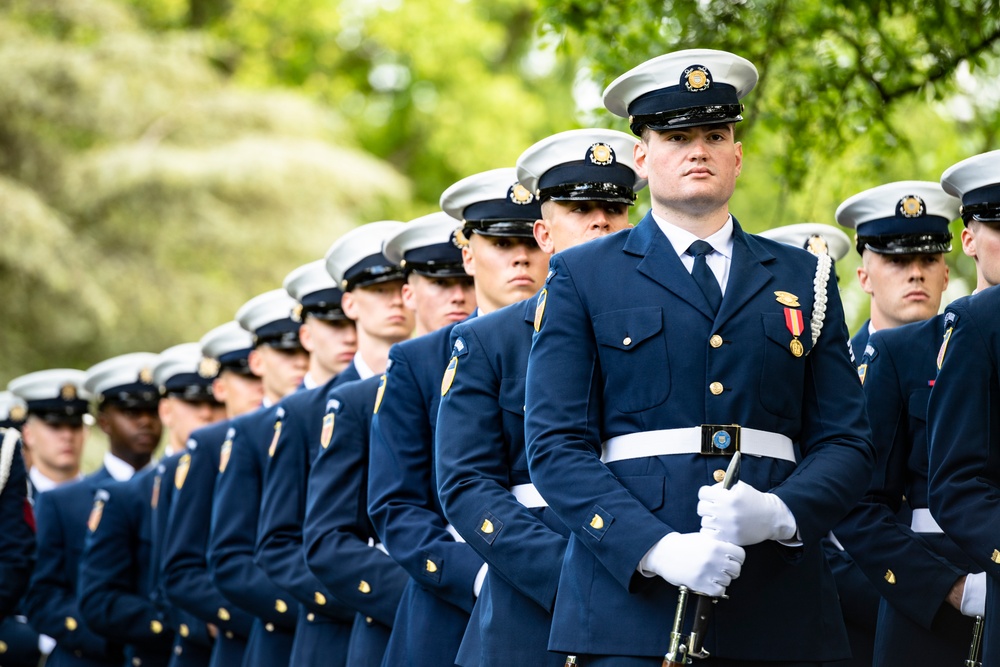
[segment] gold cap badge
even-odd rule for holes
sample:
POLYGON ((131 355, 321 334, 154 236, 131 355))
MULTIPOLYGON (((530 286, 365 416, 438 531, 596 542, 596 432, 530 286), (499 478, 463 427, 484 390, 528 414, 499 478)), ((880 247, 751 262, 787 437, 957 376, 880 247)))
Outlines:
POLYGON ((607 143, 595 143, 590 148, 588 157, 592 163, 601 166, 606 166, 614 163, 615 158, 613 149, 607 143))
POLYGON ((707 68, 701 65, 692 65, 684 70, 681 77, 684 86, 690 92, 701 92, 707 90, 711 87, 712 80, 711 75, 707 68))
POLYGON ((153 380, 153 374, 151 368, 143 368, 139 373, 138 378, 141 383, 152 384, 153 380))
POLYGON ((218 374, 221 364, 216 360, 209 357, 203 357, 199 363, 198 374, 204 378, 213 378, 218 374))
POLYGON ((926 208, 924 202, 919 196, 913 195, 909 195, 901 199, 898 204, 897 210, 904 218, 915 218, 924 215, 926 208))
POLYGON ((66 384, 62 385, 60 389, 60 395, 62 399, 68 401, 76 399, 78 394, 76 386, 67 382, 66 384))
POLYGON ((522 185, 519 183, 515 183, 511 188, 509 196, 512 202, 519 205, 526 205, 531 203, 534 199, 534 195, 522 185))

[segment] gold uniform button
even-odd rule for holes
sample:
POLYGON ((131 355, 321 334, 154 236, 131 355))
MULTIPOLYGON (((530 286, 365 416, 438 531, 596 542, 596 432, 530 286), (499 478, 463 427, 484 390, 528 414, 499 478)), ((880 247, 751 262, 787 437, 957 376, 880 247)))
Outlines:
POLYGON ((231 631, 226 631, 225 634, 226 639, 230 639, 230 640, 234 639, 234 633, 231 631))
POLYGON ((277 599, 275 603, 275 609, 280 613, 287 613, 288 607, 285 601, 281 599, 277 599))
POLYGON ((631 344, 632 340, 630 337, 626 336, 623 340, 623 344, 624 346, 628 346, 631 344))
POLYGON ((323 606, 327 604, 327 600, 324 594, 318 591, 314 592, 314 599, 317 605, 323 606))
POLYGON ((229 621, 232 617, 226 608, 219 608, 218 613, 218 618, 223 621, 229 621))
POLYGON ((190 630, 187 625, 182 623, 179 627, 179 632, 181 636, 187 638, 190 634, 190 630))
POLYGON ((713 348, 718 348, 722 346, 723 340, 721 336, 717 334, 710 336, 709 344, 713 348))
POLYGON ((265 630, 268 632, 273 632, 275 628, 275 626, 271 623, 267 623, 265 626, 265 630))
POLYGON ((163 630, 163 626, 161 622, 157 620, 153 620, 150 624, 150 628, 153 634, 160 634, 163 630))
POLYGON ((2 654, 6 653, 8 649, 8 644, 7 646, 6 642, 0 641, 0 654, 2 654))
POLYGON ((65 622, 65 626, 67 630, 71 631, 75 631, 78 627, 78 623, 75 618, 71 617, 66 617, 65 622))
POLYGON ((140 667, 142 663, 141 659, 137 657, 134 657, 132 661, 132 665, 135 667, 140 667))
POLYGON ((723 393, 724 389, 723 385, 719 382, 712 382, 709 388, 711 393, 714 395, 719 395, 723 393))
POLYGON ((365 618, 366 623, 370 626, 373 622, 373 618, 369 616, 365 618))
POLYGON ((725 476, 725 470, 718 469, 713 472, 713 478, 715 482, 720 482, 720 483, 724 480, 725 476))
POLYGON ((307 614, 307 621, 312 622, 315 620, 315 614, 311 612, 307 614))
POLYGON ((358 589, 362 594, 367 594, 371 593, 371 588, 368 582, 362 579, 359 584, 358 589))

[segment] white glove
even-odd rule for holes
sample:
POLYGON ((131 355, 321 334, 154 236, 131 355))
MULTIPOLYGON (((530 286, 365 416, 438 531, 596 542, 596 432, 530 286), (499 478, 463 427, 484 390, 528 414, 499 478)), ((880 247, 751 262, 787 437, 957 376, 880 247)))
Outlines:
POLYGON ((790 541, 794 538, 797 530, 794 516, 782 500, 774 494, 762 492, 743 482, 739 482, 728 491, 720 483, 710 486, 704 486, 699 489, 697 512, 702 518, 702 532, 711 537, 743 546, 752 545, 768 540, 790 541))
POLYGON ((659 576, 675 586, 685 586, 694 591, 714 597, 722 596, 730 583, 739 576, 745 557, 745 550, 734 544, 720 541, 699 533, 684 533, 672 532, 660 539, 641 560, 638 569, 645 576, 659 576))
POLYGON ((966 576, 960 608, 962 614, 970 617, 981 616, 985 616, 986 582, 986 572, 975 574, 970 574, 966 576))
POLYGON ((488 564, 484 563, 478 571, 474 581, 474 590, 473 590, 475 598, 478 598, 485 580, 485 577, 488 571, 488 564))

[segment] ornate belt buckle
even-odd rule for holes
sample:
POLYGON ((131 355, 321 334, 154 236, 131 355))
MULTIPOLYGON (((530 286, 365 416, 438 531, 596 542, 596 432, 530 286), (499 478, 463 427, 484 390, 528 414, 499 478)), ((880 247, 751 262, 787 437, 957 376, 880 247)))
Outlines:
POLYGON ((701 436, 701 455, 721 455, 728 456, 740 450, 740 440, 741 426, 734 424, 727 425, 715 424, 703 424, 701 436))

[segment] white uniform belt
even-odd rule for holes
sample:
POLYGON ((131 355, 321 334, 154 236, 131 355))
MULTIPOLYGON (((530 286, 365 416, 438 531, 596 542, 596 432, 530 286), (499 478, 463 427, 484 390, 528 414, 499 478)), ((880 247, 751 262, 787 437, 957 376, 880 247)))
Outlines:
MULTIPOLYGON (((613 437, 602 444, 603 451, 601 459, 605 464, 621 460, 678 454, 693 454, 706 453, 703 448, 704 429, 700 426, 693 427, 640 432, 613 437)), ((796 461, 793 443, 790 438, 781 434, 741 427, 738 449, 744 454, 786 460, 794 463, 796 461)), ((715 454, 732 453, 715 450, 715 454)))
POLYGON ((549 505, 537 490, 534 484, 529 483, 512 486, 510 490, 517 500, 525 507, 530 508, 546 507, 549 505))
POLYGON ((928 508, 920 508, 912 510, 911 529, 917 533, 939 534, 944 532, 933 517, 928 508))

